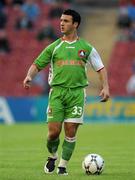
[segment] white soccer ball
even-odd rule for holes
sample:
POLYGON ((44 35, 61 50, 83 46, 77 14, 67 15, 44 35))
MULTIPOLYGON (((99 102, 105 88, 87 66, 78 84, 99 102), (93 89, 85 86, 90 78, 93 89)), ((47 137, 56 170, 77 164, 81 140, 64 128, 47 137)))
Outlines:
POLYGON ((82 163, 82 167, 86 174, 88 175, 97 174, 97 175, 101 174, 103 170, 105 165, 104 160, 100 155, 96 154, 88 154, 84 159, 82 163))

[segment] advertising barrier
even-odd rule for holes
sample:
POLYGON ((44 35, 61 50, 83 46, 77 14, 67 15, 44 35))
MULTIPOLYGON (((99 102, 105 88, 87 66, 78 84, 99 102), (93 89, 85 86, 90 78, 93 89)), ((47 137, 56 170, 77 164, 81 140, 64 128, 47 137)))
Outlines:
POLYGON ((135 97, 115 97, 110 99, 109 101, 104 103, 99 101, 99 99, 94 97, 87 97, 87 101, 85 109, 85 120, 87 121, 98 122, 102 121, 107 122, 135 122, 135 97))
MULTIPOLYGON (((44 96, 41 96, 37 97, 11 97, 3 98, 5 97, 0 97, 0 123, 12 124, 16 122, 41 122, 46 121, 46 112, 48 101, 48 97, 44 96)), ((117 97, 111 98, 108 102, 104 103, 100 102, 99 98, 93 97, 87 97, 84 116, 84 121, 87 122, 135 122, 135 98, 131 97, 117 97)))

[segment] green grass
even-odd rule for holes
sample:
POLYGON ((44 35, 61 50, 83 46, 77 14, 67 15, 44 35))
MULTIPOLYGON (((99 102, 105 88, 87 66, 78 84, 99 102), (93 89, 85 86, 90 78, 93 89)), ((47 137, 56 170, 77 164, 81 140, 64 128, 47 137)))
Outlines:
MULTIPOLYGON (((48 175, 44 174, 43 170, 43 166, 46 159, 48 155, 45 144, 46 144, 47 126, 43 124, 17 124, 12 126, 0 125, 0 180, 59 180, 90 180, 135 180, 135 124, 86 124, 80 127, 77 137, 77 143, 75 151, 68 165, 69 176, 58 176, 56 172, 52 175, 48 175), (102 174, 98 176, 89 176, 85 175, 82 169, 81 164, 84 156, 90 153, 96 153, 100 154, 104 157, 105 161, 105 168, 102 174)), ((59 155, 61 152, 61 143, 59 149, 59 155)), ((62 141, 64 136, 62 132, 61 139, 62 141)))

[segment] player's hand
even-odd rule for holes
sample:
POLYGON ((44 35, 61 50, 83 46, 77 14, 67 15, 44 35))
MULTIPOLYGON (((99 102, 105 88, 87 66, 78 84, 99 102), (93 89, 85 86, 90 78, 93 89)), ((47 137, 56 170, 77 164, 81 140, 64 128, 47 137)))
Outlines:
POLYGON ((99 95, 101 98, 100 102, 104 102, 108 101, 109 97, 110 97, 109 93, 109 89, 107 88, 103 88, 100 93, 99 95))
POLYGON ((26 77, 23 82, 23 85, 25 89, 29 89, 31 86, 32 78, 30 76, 26 76, 26 77))

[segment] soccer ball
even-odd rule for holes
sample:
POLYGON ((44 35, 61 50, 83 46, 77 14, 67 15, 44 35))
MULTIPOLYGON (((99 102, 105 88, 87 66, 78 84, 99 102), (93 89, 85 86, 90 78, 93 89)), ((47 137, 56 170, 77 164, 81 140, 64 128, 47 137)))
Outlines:
POLYGON ((82 167, 86 174, 89 175, 95 174, 97 175, 101 174, 104 168, 104 160, 100 155, 96 154, 88 154, 84 159, 82 163, 82 167))

